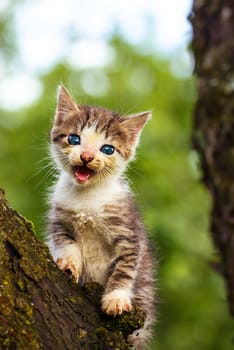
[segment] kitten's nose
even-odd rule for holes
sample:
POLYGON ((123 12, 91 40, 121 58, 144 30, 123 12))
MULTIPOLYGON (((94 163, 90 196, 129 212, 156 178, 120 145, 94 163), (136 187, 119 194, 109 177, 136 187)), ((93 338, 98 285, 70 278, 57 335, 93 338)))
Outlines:
POLYGON ((88 151, 85 151, 81 153, 80 157, 83 162, 84 163, 86 164, 90 162, 94 159, 94 155, 88 151))

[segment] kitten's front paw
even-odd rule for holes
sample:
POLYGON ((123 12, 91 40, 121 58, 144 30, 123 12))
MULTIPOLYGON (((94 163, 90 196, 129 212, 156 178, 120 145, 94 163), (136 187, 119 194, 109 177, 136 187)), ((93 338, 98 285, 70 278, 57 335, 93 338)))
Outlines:
POLYGON ((120 290, 115 290, 106 294, 103 295, 102 302, 102 308, 105 313, 116 316, 121 314, 125 311, 130 312, 132 308, 131 298, 130 300, 129 292, 123 289, 118 289, 120 290))
POLYGON ((59 268, 60 269, 64 271, 70 271, 72 276, 74 277, 77 283, 78 283, 81 273, 80 267, 79 269, 74 263, 72 259, 68 257, 64 257, 62 258, 58 258, 56 261, 56 263, 59 268))

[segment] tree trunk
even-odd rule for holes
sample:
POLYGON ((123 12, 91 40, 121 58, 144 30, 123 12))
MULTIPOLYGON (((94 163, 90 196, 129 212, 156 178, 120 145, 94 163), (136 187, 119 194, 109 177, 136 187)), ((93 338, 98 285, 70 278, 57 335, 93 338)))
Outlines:
POLYGON ((9 207, 2 190, 0 190, 0 315, 0 350, 33 350, 37 349, 48 350, 75 350, 80 349, 85 350, 126 349, 130 348, 126 340, 128 335, 143 325, 144 319, 143 313, 139 310, 134 309, 130 314, 126 313, 119 317, 113 318, 102 313, 100 307, 100 300, 103 289, 100 285, 93 283, 80 287, 64 272, 59 271, 51 258, 45 245, 39 242, 34 233, 32 224, 9 207))
POLYGON ((203 181, 211 194, 212 203, 211 222, 211 230, 213 239, 220 256, 220 266, 226 282, 228 299, 231 313, 234 317, 234 2, 230 0, 194 0, 193 9, 190 19, 193 26, 193 37, 192 46, 195 58, 195 70, 198 86, 198 97, 195 109, 195 118, 193 134, 193 144, 200 156, 203 173, 203 181))

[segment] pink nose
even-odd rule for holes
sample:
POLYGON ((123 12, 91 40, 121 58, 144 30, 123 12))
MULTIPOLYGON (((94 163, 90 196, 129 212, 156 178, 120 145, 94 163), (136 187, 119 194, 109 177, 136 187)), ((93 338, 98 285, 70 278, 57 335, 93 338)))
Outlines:
POLYGON ((85 163, 89 163, 90 162, 94 159, 94 155, 88 151, 84 151, 80 156, 81 160, 85 163))

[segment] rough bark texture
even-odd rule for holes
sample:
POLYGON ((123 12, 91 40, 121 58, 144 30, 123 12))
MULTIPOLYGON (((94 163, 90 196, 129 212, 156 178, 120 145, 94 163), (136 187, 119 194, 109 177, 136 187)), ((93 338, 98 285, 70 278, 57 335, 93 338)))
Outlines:
POLYGON ((46 247, 39 242, 34 232, 32 224, 9 207, 2 190, 0 190, 0 313, 0 350, 33 350, 37 349, 48 350, 71 350, 88 349, 93 350, 98 349, 102 350, 109 349, 131 349, 126 341, 127 336, 135 329, 141 327, 144 321, 144 315, 139 309, 115 318, 107 316, 100 311, 100 298, 103 290, 100 285, 93 283, 88 284, 81 288, 65 273, 58 270, 51 258, 46 247))
POLYGON ((203 172, 203 180, 210 192, 212 198, 211 231, 215 245, 221 256, 221 270, 225 278, 231 314, 234 316, 234 4, 233 0, 194 0, 193 9, 190 19, 193 26, 193 37, 192 46, 195 58, 195 69, 198 85, 198 98, 195 109, 195 119, 193 137, 193 143, 200 156, 203 172))

